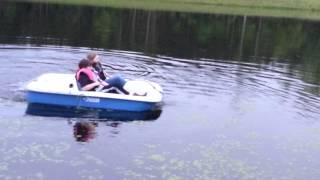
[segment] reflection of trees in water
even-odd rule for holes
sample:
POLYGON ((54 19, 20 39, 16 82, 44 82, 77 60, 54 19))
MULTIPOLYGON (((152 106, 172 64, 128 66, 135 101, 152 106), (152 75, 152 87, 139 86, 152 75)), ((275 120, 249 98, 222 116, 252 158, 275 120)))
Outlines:
POLYGON ((290 68, 300 67, 304 81, 320 83, 320 64, 318 60, 320 44, 319 23, 308 21, 289 19, 255 17, 207 14, 150 11, 104 8, 81 6, 69 6, 33 3, 2 3, 0 7, 1 39, 3 43, 16 41, 11 37, 37 37, 28 41, 41 44, 55 44, 104 48, 139 51, 154 54, 158 54, 186 58, 206 58, 236 60, 268 62, 268 61, 285 59, 289 61, 290 68))

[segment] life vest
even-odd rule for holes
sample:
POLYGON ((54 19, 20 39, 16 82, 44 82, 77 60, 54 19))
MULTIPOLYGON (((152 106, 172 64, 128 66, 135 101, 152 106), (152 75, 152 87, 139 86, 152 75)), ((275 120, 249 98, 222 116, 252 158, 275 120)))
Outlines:
POLYGON ((83 73, 87 75, 90 80, 94 81, 96 80, 95 76, 96 76, 93 71, 87 68, 82 68, 78 70, 76 74, 76 78, 78 81, 80 77, 80 73, 83 73))

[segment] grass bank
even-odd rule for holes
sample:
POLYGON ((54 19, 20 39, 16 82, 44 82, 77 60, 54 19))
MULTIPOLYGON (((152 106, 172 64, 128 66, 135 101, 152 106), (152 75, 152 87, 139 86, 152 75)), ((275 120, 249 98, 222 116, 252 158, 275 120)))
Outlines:
POLYGON ((281 17, 296 18, 320 20, 320 0, 23 0, 25 1, 42 2, 46 2, 81 5, 104 6, 122 8, 133 8, 149 10, 174 11, 206 13, 231 14, 237 15, 260 16, 281 17))

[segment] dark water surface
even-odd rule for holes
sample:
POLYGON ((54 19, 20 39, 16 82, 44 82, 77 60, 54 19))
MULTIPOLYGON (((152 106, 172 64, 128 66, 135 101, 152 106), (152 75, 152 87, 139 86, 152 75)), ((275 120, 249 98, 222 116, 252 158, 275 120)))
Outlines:
POLYGON ((320 153, 320 22, 289 19, 276 19, 255 17, 164 12, 89 7, 23 3, 10 3, 0 1, 0 8, 0 154, 0 179, 183 179, 320 179, 320 153), (111 116, 100 120, 95 116, 82 117, 72 116, 62 117, 34 116, 26 114, 27 104, 24 97, 24 86, 32 79, 43 73, 50 72, 73 73, 79 60, 93 49, 101 55, 106 69, 111 73, 120 73, 129 79, 147 79, 161 84, 164 89, 164 105, 161 113, 148 119, 145 115, 129 114, 133 121, 119 121, 124 114, 107 114, 111 116))

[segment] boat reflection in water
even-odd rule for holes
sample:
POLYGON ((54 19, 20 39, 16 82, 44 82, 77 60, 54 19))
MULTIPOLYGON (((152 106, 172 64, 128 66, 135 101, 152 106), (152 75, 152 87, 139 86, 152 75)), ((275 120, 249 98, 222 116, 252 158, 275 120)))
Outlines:
POLYGON ((114 136, 119 134, 119 128, 122 122, 133 121, 150 121, 155 120, 161 115, 161 110, 145 112, 114 111, 107 110, 87 109, 80 108, 59 106, 40 104, 29 104, 26 110, 26 114, 40 116, 54 117, 58 117, 73 118, 68 120, 68 124, 73 126, 73 135, 76 141, 81 142, 88 142, 94 139, 97 135, 96 128, 100 125, 112 127, 110 133, 114 136))
POLYGON ((155 120, 159 117, 162 111, 160 110, 142 112, 120 111, 109 110, 97 109, 90 109, 84 108, 70 107, 51 105, 29 103, 25 114, 40 116, 58 117, 75 118, 89 118, 94 119, 98 121, 126 121, 143 120, 141 121, 155 120))

